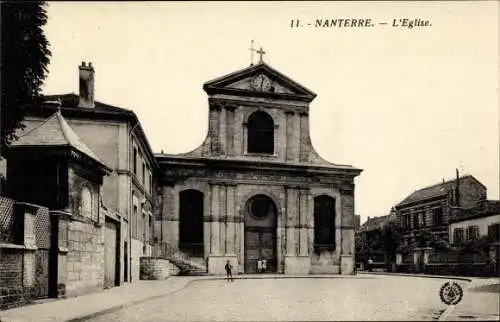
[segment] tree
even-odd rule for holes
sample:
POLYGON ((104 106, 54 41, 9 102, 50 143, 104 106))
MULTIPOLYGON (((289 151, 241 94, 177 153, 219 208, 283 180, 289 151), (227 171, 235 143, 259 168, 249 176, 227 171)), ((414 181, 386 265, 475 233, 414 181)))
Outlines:
POLYGON ((386 255, 386 258, 390 260, 394 260, 396 252, 399 246, 402 242, 403 231, 397 222, 393 221, 388 221, 383 227, 381 231, 381 243, 386 255))
POLYGON ((46 4, 42 1, 1 2, 1 20, 2 24, 1 39, 2 39, 0 56, 1 60, 1 94, 0 103, 1 109, 0 140, 0 157, 4 154, 6 145, 14 139, 16 129, 23 128, 23 121, 27 107, 34 104, 40 93, 41 87, 47 75, 50 56, 49 44, 44 34, 43 27, 47 21, 46 4))

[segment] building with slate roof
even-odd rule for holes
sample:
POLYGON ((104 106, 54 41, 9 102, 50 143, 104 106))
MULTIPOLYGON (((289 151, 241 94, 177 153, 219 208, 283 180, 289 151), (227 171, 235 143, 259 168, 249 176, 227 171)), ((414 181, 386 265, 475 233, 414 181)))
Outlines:
POLYGON ((399 223, 405 231, 404 237, 405 241, 411 242, 415 240, 420 233, 424 231, 429 231, 444 240, 449 240, 449 232, 448 225, 452 216, 453 209, 462 208, 471 208, 476 206, 478 202, 486 200, 487 190, 484 185, 471 175, 465 175, 458 177, 458 170, 456 179, 445 181, 417 190, 405 198, 395 206, 397 213, 399 223))
POLYGON ((17 206, 29 209, 35 204, 49 209, 50 213, 43 214, 38 212, 33 220, 18 218, 22 214, 16 212, 16 224, 13 229, 21 231, 25 228, 23 235, 29 235, 33 230, 37 230, 35 247, 23 254, 23 265, 26 272, 23 279, 23 288, 33 287, 38 290, 37 295, 55 297, 62 294, 70 296, 86 293, 95 290, 100 290, 108 284, 115 285, 114 277, 110 282, 108 276, 115 276, 115 266, 110 273, 105 261, 106 257, 117 258, 116 247, 117 243, 116 234, 112 240, 104 232, 108 226, 106 211, 102 206, 101 191, 104 177, 111 173, 111 169, 101 159, 75 132, 63 117, 60 111, 56 111, 53 115, 22 134, 11 145, 8 151, 7 176, 7 188, 9 196, 25 203, 17 206), (28 272, 36 272, 35 283, 31 283, 32 279, 28 272), (25 229, 34 222, 36 226, 31 229, 25 229), (46 239, 49 243, 39 243, 46 239), (46 287, 39 286, 46 283, 46 287))
MULTIPOLYGON (((62 124, 67 124, 78 137, 79 141, 74 140, 74 135, 63 132, 72 143, 77 151, 83 149, 81 142, 92 151, 93 158, 106 165, 111 171, 102 181, 102 206, 106 211, 108 239, 118 238, 116 258, 112 256, 107 257, 108 286, 114 286, 127 282, 139 280, 140 270, 139 264, 140 258, 151 254, 154 225, 154 207, 153 192, 155 185, 154 181, 157 163, 142 126, 136 114, 131 110, 103 103, 96 100, 94 87, 95 67, 90 63, 83 62, 78 68, 79 84, 79 92, 44 96, 36 105, 28 109, 24 123, 26 127, 18 132, 18 135, 33 135, 34 129, 46 128, 43 124, 58 121, 62 124)), ((42 139, 49 137, 51 133, 41 133, 37 129, 37 135, 42 139)), ((63 134, 57 140, 64 144, 63 134)))

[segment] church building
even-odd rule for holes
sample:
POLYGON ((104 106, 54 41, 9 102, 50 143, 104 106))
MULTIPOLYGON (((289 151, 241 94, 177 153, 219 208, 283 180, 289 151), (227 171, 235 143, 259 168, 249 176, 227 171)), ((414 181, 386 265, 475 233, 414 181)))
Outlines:
POLYGON ((156 241, 175 248, 207 268, 208 274, 224 274, 224 266, 227 261, 231 262, 236 273, 256 273, 258 260, 266 260, 266 272, 289 274, 352 274, 354 266, 354 235, 355 223, 354 200, 354 178, 363 171, 348 165, 333 164, 321 158, 312 146, 309 131, 309 106, 316 94, 264 63, 262 57, 259 63, 205 83, 203 87, 208 96, 208 134, 203 143, 191 152, 177 155, 155 154, 158 166, 155 229, 156 241))

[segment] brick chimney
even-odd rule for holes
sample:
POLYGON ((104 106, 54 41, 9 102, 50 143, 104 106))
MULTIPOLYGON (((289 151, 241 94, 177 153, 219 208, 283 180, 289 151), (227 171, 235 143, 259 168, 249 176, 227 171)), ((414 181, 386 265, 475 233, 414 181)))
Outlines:
POLYGON ((78 107, 87 108, 95 108, 94 96, 95 98, 94 87, 94 69, 91 62, 88 63, 88 66, 85 62, 81 62, 83 63, 79 67, 79 102, 78 107))

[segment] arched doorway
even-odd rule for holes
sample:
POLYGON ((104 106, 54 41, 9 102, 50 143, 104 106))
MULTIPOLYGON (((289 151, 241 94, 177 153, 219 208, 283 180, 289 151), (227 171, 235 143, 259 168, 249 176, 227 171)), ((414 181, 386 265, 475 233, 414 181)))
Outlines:
POLYGON ((277 208, 272 199, 265 195, 260 194, 253 197, 248 200, 245 206, 245 217, 244 256, 244 267, 245 273, 257 273, 257 262, 260 258, 266 260, 267 264, 267 268, 266 272, 277 272, 277 249, 276 244, 277 208))
POLYGON ((204 223, 203 212, 203 201, 204 197, 203 193, 197 190, 190 189, 180 192, 179 199, 179 249, 184 252, 194 257, 202 257, 204 250, 204 234, 203 227, 204 223))

